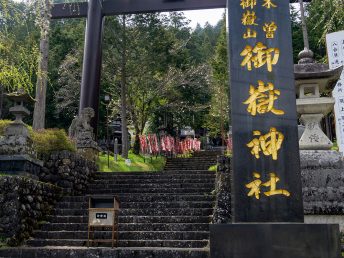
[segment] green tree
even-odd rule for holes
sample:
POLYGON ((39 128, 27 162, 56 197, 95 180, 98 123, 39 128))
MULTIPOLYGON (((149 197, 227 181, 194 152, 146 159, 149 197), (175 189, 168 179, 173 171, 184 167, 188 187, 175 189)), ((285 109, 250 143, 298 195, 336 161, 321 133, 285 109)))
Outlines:
POLYGON ((227 44, 227 38, 225 22, 223 22, 221 33, 218 39, 217 44, 215 50, 215 54, 211 63, 212 71, 212 78, 211 82, 212 88, 212 97, 210 110, 205 125, 209 130, 210 135, 213 136, 221 135, 222 139, 225 140, 225 133, 228 129, 230 109, 229 104, 229 91, 228 61, 227 44))
POLYGON ((6 0, 1 0, 0 3, 0 85, 9 91, 14 91, 20 88, 24 88, 27 92, 31 93, 33 88, 33 82, 36 76, 36 65, 34 60, 38 52, 35 40, 35 35, 32 31, 34 20, 32 15, 30 6, 24 4, 6 0))

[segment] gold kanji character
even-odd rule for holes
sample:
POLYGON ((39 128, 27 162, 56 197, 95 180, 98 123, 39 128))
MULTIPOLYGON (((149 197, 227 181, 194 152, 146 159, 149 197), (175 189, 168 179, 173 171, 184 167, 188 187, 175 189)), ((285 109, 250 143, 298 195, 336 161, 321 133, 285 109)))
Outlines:
POLYGON ((276 99, 280 96, 280 91, 276 89, 274 89, 274 85, 271 83, 267 83, 267 86, 265 86, 263 81, 259 80, 258 81, 258 86, 256 89, 254 86, 250 85, 250 89, 249 91, 250 97, 245 101, 242 103, 248 105, 247 111, 253 116, 254 116, 258 113, 259 114, 264 114, 268 112, 271 112, 276 115, 284 115, 284 111, 282 110, 278 110, 274 108, 274 103, 276 99))
POLYGON ((290 192, 289 192, 286 190, 280 189, 276 189, 277 182, 281 180, 280 179, 276 174, 272 172, 273 173, 269 173, 270 179, 268 182, 262 184, 262 186, 270 187, 270 191, 266 192, 263 193, 267 196, 277 195, 281 195, 290 196, 290 192))
POLYGON ((258 25, 255 21, 257 18, 255 13, 253 10, 252 12, 247 10, 242 16, 242 24, 247 26, 248 25, 258 25))
POLYGON ((260 174, 256 172, 253 173, 254 178, 256 178, 255 180, 247 184, 246 183, 246 188, 250 189, 250 190, 248 194, 249 197, 254 195, 256 199, 259 199, 260 197, 260 187, 262 183, 262 181, 260 179, 260 174))
POLYGON ((244 39, 251 38, 256 38, 257 34, 258 33, 254 30, 251 30, 251 28, 247 28, 246 31, 246 32, 243 36, 244 39))
POLYGON ((259 68, 266 64, 267 66, 267 70, 272 73, 272 66, 278 63, 279 57, 280 52, 278 48, 267 48, 263 43, 259 42, 258 42, 254 48, 251 46, 247 45, 241 53, 240 55, 244 57, 243 61, 241 62, 241 66, 243 67, 247 66, 247 68, 250 72, 252 69, 252 64, 253 62, 255 68, 259 68), (272 53, 274 53, 273 57, 272 53))
POLYGON ((255 7, 257 3, 256 0, 241 0, 241 4, 239 5, 241 5, 243 9, 249 8, 253 9, 254 7, 254 5, 255 7))
POLYGON ((264 192, 264 195, 269 197, 273 195, 284 195, 288 197, 290 196, 290 192, 286 190, 282 189, 275 189, 277 188, 277 184, 280 180, 280 179, 274 172, 270 173, 269 172, 270 180, 264 183, 260 180, 261 176, 258 172, 253 172, 253 176, 255 180, 245 185, 250 190, 247 195, 249 197, 253 196, 257 199, 260 199, 261 188, 262 186, 266 187, 270 187, 270 191, 268 191, 264 192))
POLYGON ((278 6, 271 1, 273 0, 264 0, 264 4, 261 6, 268 8, 266 9, 275 8, 278 6))
POLYGON ((262 135, 260 131, 253 131, 253 135, 256 136, 260 136, 256 138, 255 138, 248 143, 247 142, 247 147, 251 148, 251 154, 255 156, 256 160, 260 158, 260 151, 261 153, 262 151, 265 156, 272 156, 273 161, 278 159, 278 150, 280 149, 284 139, 284 135, 280 132, 277 131, 276 128, 272 127, 269 132, 268 134, 262 135))
POLYGON ((275 22, 270 22, 272 23, 265 23, 265 25, 263 27, 263 31, 266 32, 266 38, 270 39, 274 38, 275 31, 277 30, 277 24, 276 26, 275 22))

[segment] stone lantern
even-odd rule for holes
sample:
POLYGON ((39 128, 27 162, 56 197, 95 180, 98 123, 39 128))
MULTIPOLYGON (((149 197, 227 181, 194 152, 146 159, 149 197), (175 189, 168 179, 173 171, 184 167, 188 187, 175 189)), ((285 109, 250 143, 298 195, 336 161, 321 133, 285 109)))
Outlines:
POLYGON ((18 90, 17 92, 6 94, 7 97, 14 102, 14 106, 9 109, 10 113, 15 116, 15 120, 8 125, 5 129, 4 136, 0 138, 0 171, 3 173, 18 175, 23 175, 38 178, 39 171, 42 166, 42 161, 37 160, 35 157, 35 153, 33 149, 33 145, 27 125, 23 122, 23 118, 30 115, 30 111, 24 106, 26 103, 34 101, 29 95, 22 90, 18 90))
POLYGON ((33 102, 33 99, 26 93, 22 90, 18 90, 17 92, 6 94, 7 98, 14 102, 14 106, 9 109, 10 113, 15 116, 15 120, 8 125, 5 129, 4 136, 0 141, 0 154, 17 155, 17 154, 24 155, 28 155, 33 156, 34 154, 32 147, 32 143, 27 126, 23 121, 23 118, 30 115, 30 111, 23 105, 29 102, 33 102))
POLYGON ((324 97, 321 95, 332 92, 332 91, 341 74, 342 67, 337 68, 332 70, 328 68, 328 64, 322 64, 316 63, 313 59, 313 54, 311 50, 305 49, 299 53, 300 61, 294 66, 296 93, 297 91, 297 98, 296 102, 297 106, 297 111, 300 116, 300 121, 306 127, 299 141, 299 146, 301 150, 330 150, 333 145, 331 141, 322 130, 320 123, 323 117, 330 113, 333 109, 335 101, 333 97, 324 97))
POLYGON ((10 136, 23 137, 27 139, 31 138, 30 137, 29 134, 29 130, 28 130, 26 125, 23 121, 23 118, 30 115, 30 111, 23 105, 26 103, 33 102, 33 99, 26 93, 22 90, 18 90, 17 92, 6 94, 7 98, 13 101, 14 102, 14 106, 9 109, 10 113, 14 115, 15 116, 15 120, 5 129, 5 136, 10 136))

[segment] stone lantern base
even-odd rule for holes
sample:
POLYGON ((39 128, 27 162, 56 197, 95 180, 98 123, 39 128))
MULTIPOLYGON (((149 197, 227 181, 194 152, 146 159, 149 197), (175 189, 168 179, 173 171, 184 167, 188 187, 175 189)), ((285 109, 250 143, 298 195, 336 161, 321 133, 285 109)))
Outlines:
POLYGON ((299 141, 299 146, 301 150, 329 150, 332 148, 333 144, 330 140, 321 129, 320 125, 321 119, 325 116, 322 114, 303 114, 300 119, 303 124, 304 124, 305 128, 305 130, 299 141))

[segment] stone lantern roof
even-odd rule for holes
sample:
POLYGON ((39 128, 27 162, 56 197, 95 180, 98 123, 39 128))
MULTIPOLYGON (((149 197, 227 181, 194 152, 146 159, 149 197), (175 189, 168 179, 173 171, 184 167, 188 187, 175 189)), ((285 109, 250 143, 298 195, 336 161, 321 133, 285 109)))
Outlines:
POLYGON ((344 66, 333 69, 329 68, 328 64, 324 64, 316 63, 313 57, 313 51, 305 49, 300 52, 298 56, 300 59, 298 63, 294 65, 295 84, 296 88, 296 92, 299 93, 299 89, 300 85, 305 84, 317 84, 319 88, 320 93, 332 91, 341 75, 342 70, 344 66))
POLYGON ((19 89, 15 92, 13 92, 6 94, 7 98, 15 102, 32 103, 34 102, 34 99, 27 93, 22 89, 19 89))

